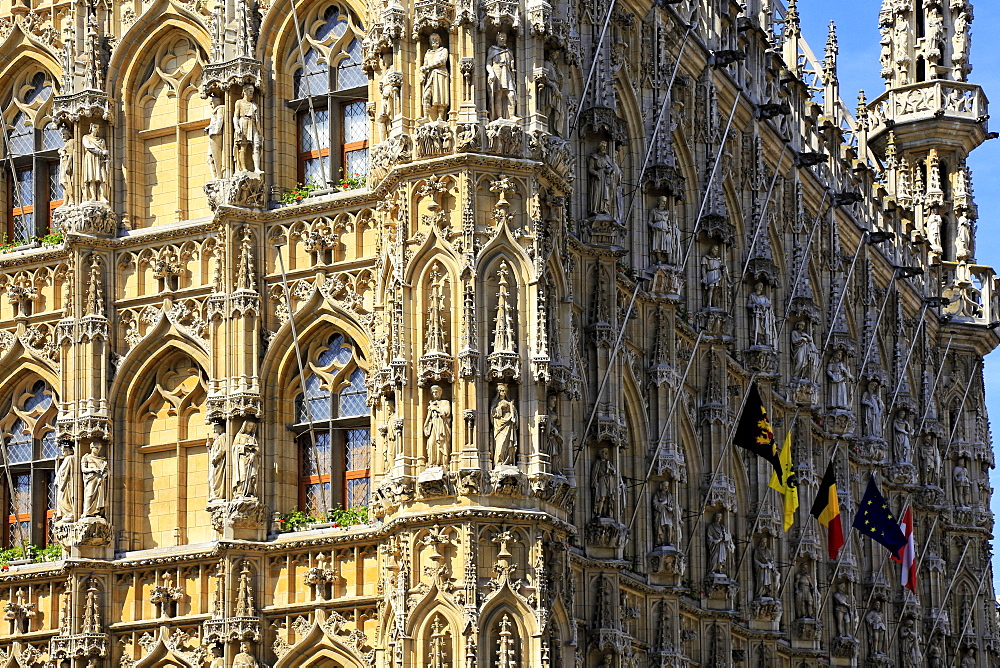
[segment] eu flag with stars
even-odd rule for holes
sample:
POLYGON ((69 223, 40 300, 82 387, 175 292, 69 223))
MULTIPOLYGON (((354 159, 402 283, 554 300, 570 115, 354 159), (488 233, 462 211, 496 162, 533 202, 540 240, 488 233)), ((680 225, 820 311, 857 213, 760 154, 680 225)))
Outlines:
POLYGON ((900 529, 896 520, 892 514, 888 502, 880 492, 872 475, 869 481, 866 491, 854 517, 853 527, 866 536, 886 547, 893 556, 897 555, 900 549, 906 545, 907 540, 900 529))

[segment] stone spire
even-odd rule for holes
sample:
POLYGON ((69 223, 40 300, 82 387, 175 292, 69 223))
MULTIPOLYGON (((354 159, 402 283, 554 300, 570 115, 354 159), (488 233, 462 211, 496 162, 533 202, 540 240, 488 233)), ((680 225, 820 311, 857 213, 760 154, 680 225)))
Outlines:
MULTIPOLYGON (((881 73, 889 89, 868 105, 869 144, 885 163, 892 195, 900 206, 901 225, 912 230, 913 239, 925 241, 927 264, 972 263, 974 243, 972 237, 976 215, 965 158, 986 138, 987 101, 980 87, 966 81, 969 71, 969 35, 973 11, 968 1, 900 3, 884 0, 880 14, 881 73)), ((967 275, 964 267, 953 268, 967 275)))

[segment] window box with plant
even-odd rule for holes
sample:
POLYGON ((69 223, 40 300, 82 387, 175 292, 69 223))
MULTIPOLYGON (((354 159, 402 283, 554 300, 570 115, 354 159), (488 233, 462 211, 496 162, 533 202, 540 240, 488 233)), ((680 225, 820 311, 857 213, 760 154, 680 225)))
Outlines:
POLYGON ((286 533, 316 529, 329 528, 347 528, 369 524, 368 506, 361 506, 345 509, 338 507, 328 514, 323 516, 314 516, 300 510, 296 509, 289 513, 280 516, 277 521, 279 533, 286 533))

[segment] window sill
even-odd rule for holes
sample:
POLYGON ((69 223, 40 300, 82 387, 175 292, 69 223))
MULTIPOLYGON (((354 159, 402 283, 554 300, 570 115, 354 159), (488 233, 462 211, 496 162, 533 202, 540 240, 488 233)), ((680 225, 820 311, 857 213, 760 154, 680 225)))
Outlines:
MULTIPOLYGON (((361 187, 349 188, 346 189, 337 187, 318 189, 311 192, 308 196, 297 202, 283 202, 271 200, 270 207, 272 210, 299 206, 307 204, 335 200, 337 196, 349 193, 353 196, 369 193, 371 192, 366 185, 361 187)), ((280 196, 289 190, 275 186, 272 189, 272 196, 280 196)))

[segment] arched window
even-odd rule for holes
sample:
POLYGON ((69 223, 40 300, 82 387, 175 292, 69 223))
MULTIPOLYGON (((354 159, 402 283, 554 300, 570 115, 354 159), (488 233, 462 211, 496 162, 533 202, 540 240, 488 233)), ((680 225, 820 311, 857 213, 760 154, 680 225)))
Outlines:
POLYGON ((55 427, 57 409, 53 393, 44 381, 39 380, 28 386, 24 386, 11 398, 9 410, 0 430, 3 445, 0 463, 4 469, 0 474, 0 484, 4 491, 4 502, 8 510, 2 517, 2 537, 4 548, 33 544, 41 546, 50 543, 50 521, 55 510, 56 495, 54 469, 58 451, 55 427))
MULTIPOLYGON (((355 343, 340 334, 334 334, 325 343, 312 351, 305 373, 304 391, 298 393, 295 400, 295 431, 300 460, 299 473, 299 508, 313 516, 321 516, 338 507, 351 508, 368 505, 370 483, 370 412, 367 403, 366 372, 360 365, 363 361, 355 343)), ((296 379, 296 389, 302 388, 296 379)))
POLYGON ((368 147, 370 122, 367 113, 367 77, 362 68, 362 42, 364 35, 362 24, 344 8, 331 4, 313 20, 305 22, 302 42, 292 49, 293 99, 289 104, 296 113, 298 168, 298 177, 303 183, 310 180, 319 184, 338 182, 341 178, 366 176, 368 171, 368 147))
POLYGON ((59 176, 59 160, 58 151, 63 145, 62 134, 49 116, 54 85, 44 72, 34 72, 14 86, 3 108, 2 119, 4 128, 2 149, 3 161, 2 170, 7 213, 6 230, 7 240, 15 243, 26 242, 49 232, 52 211, 63 202, 63 194, 59 176))

